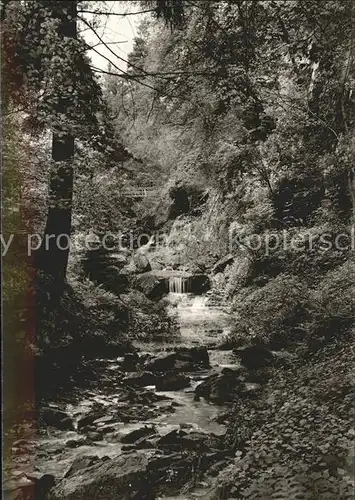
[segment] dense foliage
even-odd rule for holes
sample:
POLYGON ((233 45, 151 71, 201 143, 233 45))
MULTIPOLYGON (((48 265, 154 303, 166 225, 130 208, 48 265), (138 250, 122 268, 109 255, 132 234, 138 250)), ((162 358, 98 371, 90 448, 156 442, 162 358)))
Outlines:
POLYGON ((353 312, 351 281, 354 266, 346 263, 353 255, 352 241, 353 189, 350 180, 352 167, 354 111, 353 76, 353 2, 294 1, 184 2, 184 22, 172 31, 148 17, 143 23, 130 59, 130 71, 135 74, 141 69, 139 81, 123 81, 112 74, 106 77, 105 95, 116 115, 115 127, 133 153, 156 168, 149 168, 149 178, 137 181, 154 183, 163 194, 167 177, 170 185, 182 181, 185 186, 197 186, 209 196, 199 213, 192 210, 179 216, 179 222, 168 229, 172 249, 158 249, 158 259, 168 262, 193 267, 197 261, 210 265, 231 250, 236 257, 233 266, 223 277, 217 277, 218 284, 235 297, 237 314, 247 331, 260 330, 267 336, 274 333, 275 321, 272 311, 285 295, 295 310, 290 316, 286 306, 280 328, 284 328, 284 322, 307 329, 319 306, 312 302, 305 304, 308 296, 323 296, 323 284, 337 279, 347 287, 344 298, 353 312), (261 328, 250 312, 259 309, 259 303, 270 311, 263 316, 261 328), (249 263, 241 274, 240 269, 246 258, 249 263), (347 286, 343 278, 344 273, 351 278, 347 286), (298 294, 304 306, 297 306, 298 294))
POLYGON ((288 348, 301 357, 291 371, 275 370, 264 400, 237 404, 231 417, 236 423, 229 436, 241 457, 220 477, 222 485, 215 498, 348 498, 350 493, 348 450, 352 438, 349 411, 351 398, 348 344, 342 344, 353 326, 355 309, 353 227, 354 188, 352 181, 354 106, 354 2, 264 1, 184 2, 184 20, 173 30, 150 19, 143 21, 130 61, 132 74, 140 67, 139 82, 118 80, 114 74, 107 76, 104 94, 117 116, 115 126, 132 152, 159 170, 149 169, 150 180, 162 194, 159 202, 146 207, 147 215, 157 213, 166 205, 166 193, 173 185, 197 189, 206 194, 198 210, 191 206, 181 211, 173 224, 168 221, 159 228, 167 233, 167 245, 151 253, 151 260, 182 269, 197 270, 210 269, 217 260, 231 253, 235 260, 213 278, 216 291, 233 303, 235 323, 232 339, 238 346, 257 342, 275 349, 288 348), (329 466, 330 455, 335 456, 338 464, 329 466), (335 365, 340 375, 329 379, 335 365), (320 393, 329 395, 324 402, 320 402, 320 393))
POLYGON ((220 474, 217 498, 243 498, 258 499, 262 498, 343 499, 351 498, 353 473, 352 448, 354 433, 352 425, 353 411, 352 404, 353 392, 351 372, 352 346, 348 343, 344 345, 340 343, 332 346, 287 370, 271 375, 271 381, 264 395, 259 401, 237 402, 234 413, 235 424, 228 437, 237 451, 234 464, 220 474))
MULTIPOLYGON (((5 310, 17 312, 10 344, 19 361, 47 353, 42 365, 57 367, 65 359, 73 366, 82 355, 116 355, 127 340, 161 340, 176 332, 163 303, 154 303, 133 285, 141 264, 135 262, 138 235, 159 233, 165 243, 148 245, 141 261, 143 269, 174 269, 211 275, 212 294, 231 305, 234 326, 230 340, 233 346, 256 344, 277 350, 286 348, 294 355, 291 362, 266 373, 271 381, 259 400, 237 401, 230 417, 235 422, 227 436, 227 445, 237 453, 235 463, 218 477, 216 498, 349 498, 351 478, 348 461, 351 434, 350 341, 355 310, 354 220, 355 216, 354 125, 354 47, 355 5, 353 0, 229 0, 223 1, 163 0, 139 2, 147 14, 142 20, 125 71, 118 66, 113 49, 107 70, 96 70, 87 56, 86 28, 97 34, 97 28, 109 13, 104 2, 57 2, 40 0, 2 3, 5 132, 4 137, 5 237, 17 232, 63 230, 75 240, 91 233, 101 236, 109 232, 133 241, 130 248, 102 254, 99 268, 97 254, 72 247, 61 266, 60 287, 53 287, 46 273, 33 280, 33 271, 38 262, 23 258, 23 242, 20 238, 5 266, 5 310), (228 264, 214 273, 214 264, 227 256, 228 264), (144 189, 151 195, 136 195, 144 189)), ((50 257, 52 271, 57 262, 50 257)))

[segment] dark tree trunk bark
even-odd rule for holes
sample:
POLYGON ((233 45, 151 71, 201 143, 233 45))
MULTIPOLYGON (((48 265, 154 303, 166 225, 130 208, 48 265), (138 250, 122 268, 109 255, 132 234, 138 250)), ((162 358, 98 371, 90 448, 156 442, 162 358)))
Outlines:
POLYGON ((352 206, 352 223, 355 228, 355 161, 352 167, 349 172, 349 189, 351 198, 352 206))
POLYGON ((71 226, 73 182, 74 137, 70 135, 59 137, 53 132, 52 147, 52 158, 54 165, 51 175, 50 186, 50 197, 48 215, 42 243, 40 250, 40 256, 39 267, 47 274, 57 279, 64 280, 65 278, 69 254, 69 245, 71 226))
MULTIPOLYGON (((52 164, 50 182, 48 215, 42 243, 38 253, 37 266, 48 275, 58 281, 65 281, 69 253, 72 209, 73 181, 74 137, 64 126, 62 130, 57 129, 53 131, 52 146, 52 164)), ((61 20, 60 33, 63 37, 76 38, 77 34, 76 18, 77 12, 76 1, 56 2, 53 15, 61 20)), ((58 106, 56 110, 68 117, 68 110, 73 103, 59 96, 58 106)), ((71 84, 75 89, 75 68, 72 68, 71 75, 72 80, 71 84)))

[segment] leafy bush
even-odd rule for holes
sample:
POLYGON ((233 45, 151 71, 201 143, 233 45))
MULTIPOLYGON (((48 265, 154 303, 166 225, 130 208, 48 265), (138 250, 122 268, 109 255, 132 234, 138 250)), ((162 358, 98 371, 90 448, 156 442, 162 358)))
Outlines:
POLYGON ((281 345, 304 340, 310 342, 324 338, 336 337, 343 332, 348 331, 355 319, 355 260, 348 260, 343 264, 330 271, 320 280, 311 287, 307 282, 294 275, 282 274, 270 280, 262 287, 250 286, 239 291, 234 300, 234 306, 236 317, 235 337, 255 337, 263 341, 281 345))
POLYGON ((355 260, 349 260, 335 270, 329 272, 321 282, 317 291, 317 296, 319 293, 319 301, 327 315, 347 319, 353 319, 355 314, 355 260))
POLYGON ((236 337, 256 337, 265 342, 280 343, 287 343, 296 338, 297 327, 308 319, 310 306, 310 293, 307 285, 294 275, 283 274, 270 281, 264 287, 249 287, 242 290, 235 299, 234 308, 236 315, 236 337))
POLYGON ((311 330, 315 339, 323 338, 327 340, 330 338, 339 336, 341 332, 349 330, 355 319, 355 261, 352 259, 326 274, 324 278, 312 292, 312 300, 314 304, 314 308, 312 318, 312 325, 311 330))
MULTIPOLYGON (((312 286, 323 277, 326 273, 347 261, 352 256, 351 244, 352 238, 351 229, 344 225, 331 226, 324 224, 320 226, 315 226, 311 228, 304 228, 290 229, 271 233, 265 232, 257 236, 259 245, 255 251, 251 250, 249 254, 253 263, 248 278, 248 284, 263 284, 269 279, 275 277, 279 274, 288 272, 292 268, 292 273, 299 276, 312 286)), ((248 240, 250 233, 246 232, 241 240, 253 243, 252 239, 248 240)), ((237 239, 234 245, 238 245, 237 239)))
POLYGON ((301 361, 289 370, 276 371, 260 400, 237 401, 233 413, 235 425, 230 428, 227 434, 227 443, 238 450, 233 464, 221 473, 215 499, 246 498, 256 500, 286 499, 284 498, 344 500, 351 498, 353 489, 352 452, 354 434, 351 409, 353 396, 352 377, 354 347, 351 343, 337 343, 324 349, 307 362, 301 361))
POLYGON ((132 290, 121 296, 122 299, 128 308, 130 313, 130 319, 128 335, 131 340, 142 341, 158 341, 169 340, 177 335, 177 326, 172 318, 167 314, 166 305, 163 301, 157 302, 153 302, 147 298, 144 294, 136 290, 132 290))
POLYGON ((299 172, 292 178, 281 178, 278 183, 276 192, 274 194, 273 201, 275 209, 275 215, 277 219, 291 225, 302 225, 306 223, 311 213, 319 207, 324 196, 324 189, 321 176, 310 172, 308 165, 302 164, 298 166, 299 172))

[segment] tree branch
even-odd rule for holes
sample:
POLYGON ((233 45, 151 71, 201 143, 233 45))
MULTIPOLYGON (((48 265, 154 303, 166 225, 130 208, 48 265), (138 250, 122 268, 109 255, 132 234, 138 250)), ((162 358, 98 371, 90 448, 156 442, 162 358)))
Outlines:
MULTIPOLYGON (((112 45, 124 43, 128 43, 128 40, 123 40, 125 41, 106 42, 105 41, 105 45, 112 45)), ((103 45, 101 44, 103 43, 99 42, 92 46, 86 44, 87 49, 90 50, 98 46, 103 45)))
POLYGON ((156 12, 156 9, 149 9, 145 10, 135 12, 121 13, 104 12, 102 11, 82 10, 78 10, 78 13, 84 13, 98 15, 104 15, 109 16, 109 15, 125 17, 125 16, 136 15, 152 12, 156 12))
POLYGON ((122 77, 124 74, 127 80, 131 79, 136 81, 142 85, 147 87, 157 92, 159 92, 160 91, 156 88, 148 84, 137 79, 137 75, 132 75, 128 73, 120 68, 115 64, 107 57, 102 54, 94 48, 93 51, 102 57, 106 60, 116 69, 122 73, 122 75, 111 72, 106 71, 97 69, 94 71, 104 73, 111 74, 115 76, 122 77))
POLYGON ((110 53, 120 60, 124 62, 133 68, 139 71, 141 71, 148 76, 149 74, 142 68, 131 63, 129 63, 129 61, 115 53, 107 44, 98 33, 96 29, 88 22, 84 19, 80 18, 92 31, 102 44, 104 46, 105 46, 110 53))

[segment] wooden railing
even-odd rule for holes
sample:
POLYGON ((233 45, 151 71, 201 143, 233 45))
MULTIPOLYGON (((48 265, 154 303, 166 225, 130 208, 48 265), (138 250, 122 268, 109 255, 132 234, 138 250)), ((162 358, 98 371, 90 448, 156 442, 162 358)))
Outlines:
POLYGON ((139 198, 152 197, 156 195, 157 194, 157 190, 150 187, 145 188, 143 187, 136 187, 138 188, 125 189, 120 192, 122 196, 128 197, 131 198, 139 198))

